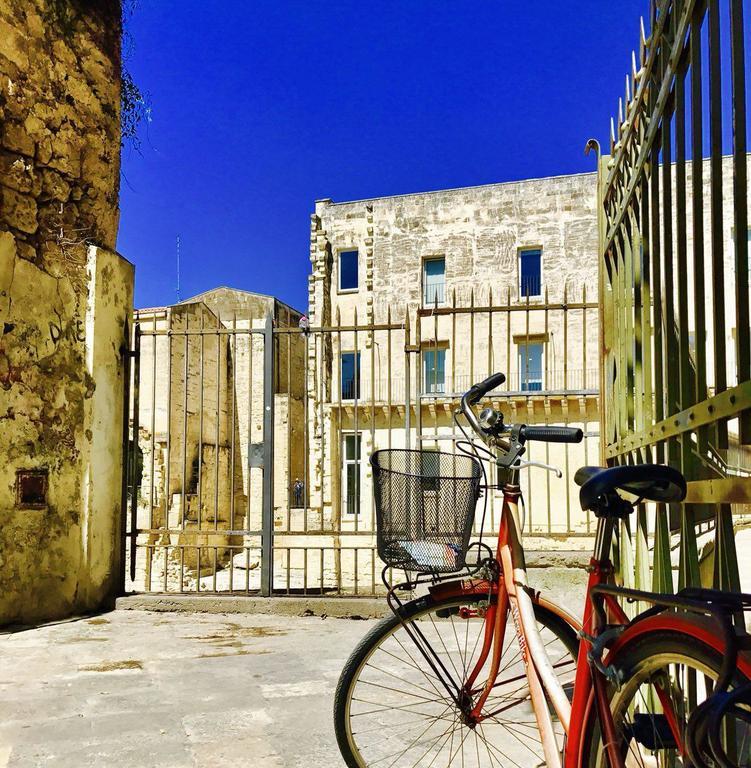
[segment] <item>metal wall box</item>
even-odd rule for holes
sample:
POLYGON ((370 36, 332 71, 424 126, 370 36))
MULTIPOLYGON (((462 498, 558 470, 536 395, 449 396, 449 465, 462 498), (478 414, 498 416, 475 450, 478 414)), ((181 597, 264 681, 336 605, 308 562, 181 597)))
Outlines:
POLYGON ((252 468, 263 468, 264 464, 264 443, 252 443, 249 445, 248 458, 248 465, 252 468))
POLYGON ((48 476, 48 469, 42 469, 28 470, 20 469, 16 471, 16 507, 22 509, 43 509, 47 507, 48 476))

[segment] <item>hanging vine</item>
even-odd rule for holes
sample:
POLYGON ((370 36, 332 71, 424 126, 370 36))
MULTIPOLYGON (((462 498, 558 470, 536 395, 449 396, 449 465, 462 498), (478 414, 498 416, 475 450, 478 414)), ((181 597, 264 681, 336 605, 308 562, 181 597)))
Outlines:
POLYGON ((141 127, 150 121, 151 110, 150 99, 141 89, 128 68, 128 63, 134 47, 133 39, 129 31, 128 24, 138 5, 138 0, 123 0, 119 3, 115 0, 48 0, 43 17, 46 24, 57 29, 64 38, 71 38, 75 35, 84 16, 95 12, 104 22, 103 28, 108 31, 111 38, 105 48, 120 44, 121 80, 120 115, 121 137, 121 146, 129 145, 138 150, 140 146, 139 132, 141 127))

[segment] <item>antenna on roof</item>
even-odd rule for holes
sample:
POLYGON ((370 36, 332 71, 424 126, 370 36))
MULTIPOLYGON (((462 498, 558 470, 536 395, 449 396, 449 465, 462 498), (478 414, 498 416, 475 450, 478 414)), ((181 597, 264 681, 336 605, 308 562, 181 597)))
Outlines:
POLYGON ((180 293, 180 237, 181 236, 177 235, 176 240, 176 261, 177 275, 176 294, 178 304, 181 300, 180 293))

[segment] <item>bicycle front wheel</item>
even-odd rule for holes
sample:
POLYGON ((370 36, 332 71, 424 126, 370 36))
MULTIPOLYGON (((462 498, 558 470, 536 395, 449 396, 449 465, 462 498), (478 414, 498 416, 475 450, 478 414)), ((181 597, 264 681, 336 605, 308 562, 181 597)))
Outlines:
MULTIPOLYGON (((402 623, 393 615, 378 623, 358 645, 343 669, 336 692, 334 707, 335 730, 341 754, 349 768, 396 768, 458 765, 474 768, 482 766, 517 766, 525 768, 544 764, 543 751, 530 701, 525 670, 510 618, 507 623, 499 674, 484 708, 485 720, 473 727, 464 722, 462 714, 412 640, 402 623)), ((465 683, 482 651, 485 621, 477 616, 462 617, 460 607, 474 608, 488 596, 477 595, 438 601, 429 596, 408 603, 404 610, 404 625, 419 630, 455 681, 465 683)), ((569 694, 573 686, 577 640, 574 632, 566 622, 542 606, 534 607, 542 638, 558 676, 569 694)), ((475 701, 487 679, 490 662, 488 658, 470 693, 475 701)), ((563 730, 552 711, 557 732, 562 735, 563 730)))
MULTIPOLYGON (((614 663, 625 679, 619 690, 611 690, 610 701, 619 751, 627 768, 687 768, 693 765, 684 754, 688 721, 693 711, 711 695, 721 667, 722 657, 718 652, 692 636, 676 631, 663 631, 641 637, 624 647, 614 663)), ((748 724, 738 720, 724 737, 723 745, 735 765, 744 768, 751 766, 751 731, 748 724)), ((582 763, 589 768, 607 768, 608 764, 598 723, 593 729, 588 762, 582 763)), ((745 676, 738 672, 731 689, 746 682, 745 676)), ((705 765, 715 765, 710 757, 705 765)))

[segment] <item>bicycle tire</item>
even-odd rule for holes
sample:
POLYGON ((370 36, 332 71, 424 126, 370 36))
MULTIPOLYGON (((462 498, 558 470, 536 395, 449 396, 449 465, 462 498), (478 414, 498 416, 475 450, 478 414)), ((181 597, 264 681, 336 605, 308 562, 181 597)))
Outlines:
MULTIPOLYGON (((336 738, 342 757, 349 768, 367 768, 369 763, 359 750, 363 747, 356 743, 350 716, 351 699, 362 671, 370 657, 402 626, 397 616, 391 615, 383 619, 366 634, 354 650, 343 668, 336 690, 334 701, 334 721, 336 738)), ((409 623, 435 612, 461 606, 471 606, 487 599, 487 595, 478 594, 456 598, 436 600, 431 596, 420 598, 405 604, 403 611, 404 622, 409 623)), ((578 643, 575 632, 565 620, 542 606, 535 605, 535 613, 539 624, 561 642, 561 650, 569 655, 574 669, 578 643)), ((507 637, 512 631, 512 622, 509 615, 507 626, 507 637)), ((379 761, 378 765, 389 765, 388 761, 379 761)))
MULTIPOLYGON (((649 750, 634 732, 635 726, 633 720, 638 704, 637 695, 648 709, 644 687, 649 680, 654 680, 655 673, 671 665, 686 665, 703 677, 717 679, 722 662, 722 656, 718 651, 691 635, 677 630, 662 630, 635 638, 623 647, 612 662, 622 674, 623 682, 618 689, 609 685, 608 696, 622 755, 630 754, 637 763, 641 755, 651 753, 649 764, 659 766, 663 764, 674 766, 691 765, 683 762, 676 750, 668 744, 669 738, 654 750, 649 750)), ((600 727, 596 715, 592 711, 588 744, 584 752, 586 759, 581 762, 587 768, 603 768, 608 765, 604 752, 600 727)), ((650 724, 655 734, 659 731, 657 719, 661 716, 645 713, 647 729, 650 724)), ((739 670, 732 682, 732 688, 747 682, 746 678, 739 670)), ((751 753, 740 765, 745 766, 751 765, 751 753)), ((699 686, 705 683, 699 678, 699 686)), ((691 714, 688 710, 685 720, 691 714)))

